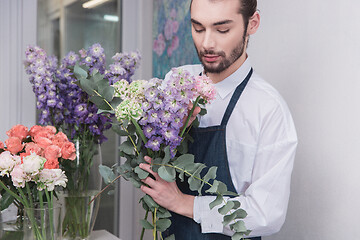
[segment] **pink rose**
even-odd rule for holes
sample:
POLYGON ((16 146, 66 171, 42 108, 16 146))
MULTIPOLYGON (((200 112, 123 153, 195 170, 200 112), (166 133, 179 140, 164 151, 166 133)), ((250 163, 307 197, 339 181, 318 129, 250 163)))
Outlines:
POLYGON ((0 149, 4 149, 4 144, 1 140, 0 143, 0 149))
POLYGON ((22 150, 23 149, 23 145, 21 141, 18 137, 10 137, 5 141, 6 147, 7 145, 7 150, 11 152, 12 154, 16 154, 22 150))
POLYGON ((25 144, 25 152, 30 154, 31 153, 35 153, 37 155, 41 155, 43 149, 37 145, 37 144, 33 142, 30 142, 25 144))
POLYGON ((36 135, 34 138, 34 142, 40 147, 43 149, 44 149, 49 146, 52 145, 52 141, 49 139, 45 137, 43 137, 36 135))
POLYGON ((66 135, 62 132, 58 132, 53 138, 52 140, 52 144, 55 145, 56 145, 61 148, 64 143, 68 142, 68 139, 66 135))
POLYGON ((50 160, 46 161, 44 165, 44 169, 57 169, 59 168, 59 164, 58 160, 50 160))
POLYGON ((34 125, 33 128, 32 126, 29 132, 30 136, 33 137, 35 136, 37 132, 42 130, 43 128, 43 127, 38 125, 34 125))
POLYGON ((45 126, 44 129, 51 135, 55 135, 56 131, 57 131, 55 127, 53 126, 45 126))
POLYGON ((61 151, 60 147, 59 147, 55 145, 51 145, 46 148, 45 147, 44 153, 44 157, 48 160, 57 160, 60 156, 61 158, 61 151))
POLYGON ((20 139, 22 142, 28 135, 28 128, 20 124, 13 126, 10 130, 5 133, 10 137, 16 137, 20 139))
POLYGON ((76 158, 76 150, 74 144, 70 142, 65 142, 67 143, 64 143, 61 149, 62 157, 62 158, 66 159, 73 160, 76 158))

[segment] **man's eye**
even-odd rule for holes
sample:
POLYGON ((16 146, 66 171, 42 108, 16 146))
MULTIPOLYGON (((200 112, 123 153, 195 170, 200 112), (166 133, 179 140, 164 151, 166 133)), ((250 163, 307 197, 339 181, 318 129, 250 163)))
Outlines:
POLYGON ((218 30, 218 32, 223 34, 229 32, 229 29, 225 29, 227 30, 218 30))
POLYGON ((204 31, 204 29, 200 29, 194 28, 195 32, 199 33, 204 31))

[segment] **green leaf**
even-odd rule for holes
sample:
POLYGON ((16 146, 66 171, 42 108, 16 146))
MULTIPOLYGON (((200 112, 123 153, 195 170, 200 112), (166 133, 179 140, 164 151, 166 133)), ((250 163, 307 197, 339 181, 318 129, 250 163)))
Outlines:
POLYGON ((190 176, 192 177, 189 177, 188 181, 190 190, 194 191, 198 191, 201 186, 201 180, 194 178, 196 177, 190 176))
POLYGON ((183 168, 182 169, 186 166, 190 164, 194 163, 194 155, 190 154, 185 154, 183 155, 182 155, 176 159, 173 163, 173 165, 179 168, 183 168))
POLYGON ((204 181, 207 182, 211 179, 215 179, 216 177, 217 168, 218 167, 215 166, 211 167, 203 178, 204 181))
POLYGON ((204 115, 208 112, 207 111, 205 108, 201 108, 201 112, 200 110, 199 115, 203 116, 204 115))
POLYGON ((247 232, 247 229, 245 225, 244 221, 240 220, 235 223, 230 225, 231 230, 235 231, 239 233, 243 233, 247 232))
POLYGON ((99 109, 106 110, 112 110, 112 109, 109 105, 105 100, 103 97, 97 96, 93 96, 88 99, 95 104, 99 109))
POLYGON ((12 196, 7 192, 6 192, 2 194, 0 199, 0 203, 1 211, 8 208, 13 202, 14 201, 14 197, 12 196))
POLYGON ((160 211, 161 208, 160 207, 158 213, 157 211, 157 216, 160 218, 170 218, 172 215, 171 214, 168 210, 164 209, 164 211, 160 211))
POLYGON ((138 166, 137 167, 136 166, 134 170, 135 172, 136 174, 137 172, 138 177, 143 180, 144 179, 148 177, 149 176, 149 172, 145 171, 138 166))
POLYGON ((159 176, 164 180, 168 182, 173 182, 175 181, 176 173, 176 172, 174 168, 165 166, 161 166, 160 168, 159 166, 158 172, 159 176))
POLYGON ((159 206, 150 196, 146 194, 147 195, 144 195, 143 199, 142 197, 143 200, 149 208, 153 211, 156 209, 154 208, 159 208, 159 206))
POLYGON ((212 186, 204 192, 208 193, 217 193, 217 190, 220 182, 218 180, 214 180, 212 186))
POLYGON ((175 240, 175 235, 173 234, 169 236, 164 239, 165 240, 175 240))
POLYGON ((79 79, 84 78, 85 80, 88 76, 87 71, 82 68, 77 64, 76 64, 74 68, 74 73, 76 78, 79 79))
POLYGON ((116 108, 122 101, 122 99, 118 97, 114 97, 110 103, 113 107, 115 110, 116 108))
POLYGON ((223 215, 226 215, 232 208, 233 210, 234 204, 234 202, 232 201, 227 201, 227 203, 225 205, 218 209, 218 212, 223 215))
POLYGON ((236 219, 244 219, 247 215, 246 211, 242 209, 239 209, 237 210, 232 213, 228 215, 224 216, 223 221, 223 225, 227 225, 232 221, 236 219))
POLYGON ((223 201, 223 196, 221 195, 217 195, 216 199, 209 204, 210 209, 212 209, 216 206, 220 205, 223 201))
POLYGON ((114 95, 115 88, 114 90, 114 88, 110 86, 105 86, 107 87, 101 88, 99 90, 100 95, 104 98, 109 102, 111 101, 114 95))
POLYGON ((112 130, 120 136, 128 136, 128 133, 125 131, 118 125, 113 124, 112 126, 112 130))
POLYGON ((244 234, 240 233, 235 233, 231 238, 231 240, 242 240, 244 236, 244 234))
POLYGON ((166 229, 170 227, 171 223, 171 220, 169 219, 160 219, 156 221, 156 225, 158 230, 162 232, 166 230, 166 229))
POLYGON ((132 183, 135 188, 140 188, 142 184, 141 181, 138 180, 132 177, 129 177, 129 181, 132 183))
POLYGON ((144 219, 141 219, 140 222, 143 228, 148 229, 154 229, 153 225, 151 223, 144 219))
POLYGON ((127 154, 132 155, 134 151, 134 147, 131 142, 127 141, 124 142, 119 146, 119 150, 122 151, 127 154))
POLYGON ((234 202, 234 206, 233 209, 238 209, 241 205, 241 203, 240 202, 236 200, 231 200, 234 202))
POLYGON ((243 209, 238 209, 233 213, 236 213, 236 218, 239 219, 243 219, 247 216, 247 212, 243 209))
POLYGON ((112 169, 104 165, 100 165, 99 167, 99 171, 104 180, 106 184, 108 184, 113 181, 116 177, 112 169))
POLYGON ((170 146, 166 146, 164 150, 165 154, 164 158, 162 162, 163 165, 167 164, 170 160, 171 159, 170 150, 170 146))
POLYGON ((96 95, 94 91, 95 90, 97 90, 97 86, 92 82, 84 78, 81 78, 79 81, 80 86, 88 95, 92 96, 96 95))
POLYGON ((109 190, 107 194, 110 195, 110 196, 115 194, 115 190, 111 189, 113 190, 109 190))

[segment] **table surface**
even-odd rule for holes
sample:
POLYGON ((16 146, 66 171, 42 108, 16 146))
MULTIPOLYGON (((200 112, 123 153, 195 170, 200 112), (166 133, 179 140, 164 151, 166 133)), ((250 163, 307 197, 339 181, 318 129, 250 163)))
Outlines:
POLYGON ((110 233, 105 230, 97 230, 93 231, 90 237, 90 240, 122 240, 118 238, 117 237, 110 233))

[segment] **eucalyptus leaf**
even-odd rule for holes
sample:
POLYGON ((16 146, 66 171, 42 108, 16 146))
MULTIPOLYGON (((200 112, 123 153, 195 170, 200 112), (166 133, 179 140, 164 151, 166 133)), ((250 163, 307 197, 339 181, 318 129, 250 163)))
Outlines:
POLYGON ((133 154, 134 150, 134 147, 131 142, 127 141, 123 142, 119 147, 119 150, 125 152, 125 153, 130 155, 133 154))
POLYGON ((222 195, 217 195, 216 199, 209 204, 210 209, 212 209, 216 206, 220 205, 223 201, 223 199, 222 195))
POLYGON ((100 109, 105 110, 112 110, 111 106, 109 106, 109 104, 105 101, 103 97, 99 96, 95 95, 97 96, 92 96, 88 99, 92 102, 100 109))
POLYGON ((231 240, 242 240, 244 236, 244 234, 240 233, 235 233, 231 238, 231 240))
POLYGON ((143 199, 142 197, 143 200, 152 211, 156 210, 155 209, 155 208, 159 208, 159 206, 150 196, 146 194, 147 195, 144 195, 143 199))
POLYGON ((87 71, 85 70, 77 64, 76 64, 73 71, 74 71, 74 75, 75 75, 77 79, 84 78, 85 80, 88 76, 87 71))
POLYGON ((154 229, 154 227, 151 223, 144 219, 141 219, 140 222, 143 228, 148 229, 154 229))
POLYGON ((175 240, 175 235, 173 234, 169 236, 164 239, 165 240, 175 240))
POLYGON ((120 136, 128 136, 128 133, 122 129, 121 128, 119 125, 113 124, 112 126, 112 130, 120 136))
POLYGON ((170 146, 166 146, 164 150, 165 155, 162 162, 163 165, 168 163, 169 162, 171 158, 170 151, 170 146))
POLYGON ((173 163, 174 166, 178 167, 183 169, 187 165, 194 163, 194 155, 190 154, 185 154, 183 155, 182 155, 176 159, 173 163))
POLYGON ((169 228, 171 224, 171 220, 169 219, 160 219, 156 221, 156 227, 159 231, 163 232, 164 231, 168 228, 169 228))
POLYGON ((92 96, 96 95, 95 94, 94 90, 98 90, 97 89, 96 85, 92 82, 84 78, 80 78, 79 81, 80 86, 88 95, 92 96))
POLYGON ((135 188, 140 188, 142 184, 141 181, 138 180, 134 178, 130 177, 129 179, 131 183, 132 183, 135 188))
POLYGON ((227 201, 227 203, 225 205, 218 209, 218 212, 223 215, 226 215, 229 211, 233 209, 234 205, 235 205, 233 201, 227 201))
POLYGON ((170 212, 167 210, 166 210, 163 212, 158 211, 157 213, 157 216, 160 218, 170 218, 172 216, 170 212))
POLYGON ((136 166, 134 170, 135 172, 136 174, 137 172, 138 177, 143 180, 144 179, 148 177, 149 176, 149 172, 145 171, 138 166, 137 167, 136 166))
POLYGON ((103 165, 100 165, 99 167, 99 171, 106 184, 108 184, 113 181, 116 177, 112 169, 107 166, 103 165))
POLYGON ((99 92, 102 97, 107 101, 110 102, 112 99, 113 98, 115 89, 114 88, 110 86, 105 86, 107 87, 101 88, 100 87, 99 92))
POLYGON ((159 166, 158 172, 159 176, 164 180, 168 182, 173 182, 175 181, 176 173, 176 172, 174 168, 165 166, 161 166, 160 168, 159 166))
POLYGON ((192 177, 189 177, 188 181, 190 190, 194 191, 198 191, 198 190, 201 186, 201 180, 194 178, 196 177, 190 176, 192 177))
POLYGON ((204 177, 203 178, 204 181, 207 182, 211 179, 215 179, 216 177, 217 168, 216 166, 212 166, 208 171, 204 177))
POLYGON ((219 184, 220 182, 218 180, 214 180, 212 186, 204 192, 208 193, 217 193, 219 184))
POLYGON ((122 101, 122 99, 118 97, 114 97, 110 103, 115 110, 116 108, 122 101))
POLYGON ((247 229, 245 225, 244 221, 240 220, 235 223, 230 225, 231 230, 235 231, 239 233, 243 233, 247 232, 247 229))

